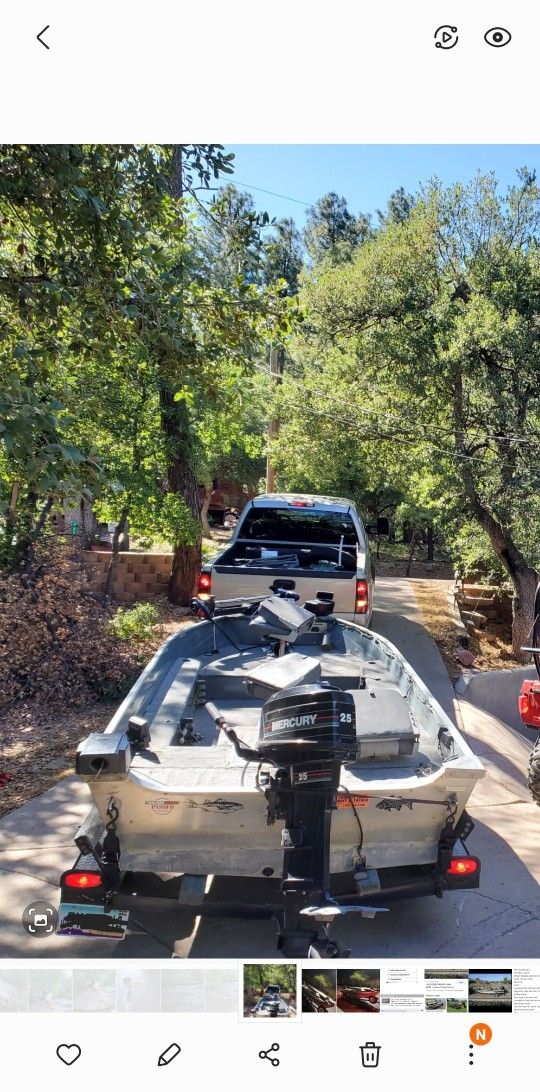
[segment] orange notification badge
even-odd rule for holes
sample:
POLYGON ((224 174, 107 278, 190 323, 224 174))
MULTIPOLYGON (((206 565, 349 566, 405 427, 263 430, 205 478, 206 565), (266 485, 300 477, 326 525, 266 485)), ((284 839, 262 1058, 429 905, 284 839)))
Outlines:
POLYGON ((469 1035, 472 1042, 475 1046, 480 1046, 487 1045, 492 1038, 492 1029, 487 1023, 476 1023, 470 1028, 469 1035))

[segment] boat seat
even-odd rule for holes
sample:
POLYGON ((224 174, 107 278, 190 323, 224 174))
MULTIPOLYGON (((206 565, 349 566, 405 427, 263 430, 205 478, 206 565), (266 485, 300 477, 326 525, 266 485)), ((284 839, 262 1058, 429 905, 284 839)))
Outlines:
POLYGON ((364 677, 366 664, 364 659, 351 653, 347 654, 332 653, 324 652, 320 660, 322 677, 333 685, 345 690, 357 689, 360 685, 360 681, 364 677))
POLYGON ((201 671, 200 678, 204 683, 207 700, 216 701, 219 705, 219 700, 246 697, 249 689, 250 696, 265 699, 271 695, 287 687, 300 685, 318 681, 321 673, 319 658, 295 652, 291 652, 281 657, 266 656, 262 658, 249 651, 230 655, 210 663, 201 671))
POLYGON ((397 687, 383 683, 378 683, 371 680, 368 687, 362 690, 350 690, 355 703, 356 729, 359 759, 372 758, 392 758, 412 755, 418 751, 419 732, 411 718, 409 705, 397 687))
POLYGON ((196 690, 202 661, 195 659, 189 658, 182 661, 178 670, 160 704, 155 717, 150 724, 151 739, 150 750, 158 750, 172 745, 181 720, 185 713, 187 707, 191 706, 196 690))
POLYGON ((248 693, 252 696, 263 700, 284 689, 301 685, 318 682, 321 675, 320 659, 292 652, 280 657, 273 657, 260 664, 249 669, 245 675, 248 693))

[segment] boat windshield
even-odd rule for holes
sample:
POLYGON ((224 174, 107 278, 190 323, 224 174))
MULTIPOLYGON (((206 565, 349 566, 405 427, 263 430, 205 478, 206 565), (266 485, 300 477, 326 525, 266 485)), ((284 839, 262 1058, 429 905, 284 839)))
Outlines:
POLYGON ((340 544, 357 546, 358 537, 351 514, 317 510, 270 508, 253 508, 247 513, 240 529, 239 538, 262 541, 305 543, 340 544))

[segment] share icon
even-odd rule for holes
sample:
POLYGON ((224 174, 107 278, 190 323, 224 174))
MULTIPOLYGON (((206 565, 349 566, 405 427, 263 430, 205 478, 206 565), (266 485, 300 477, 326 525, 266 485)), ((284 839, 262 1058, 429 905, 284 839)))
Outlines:
POLYGON ((270 1061, 272 1066, 278 1066, 280 1062, 279 1058, 275 1057, 270 1057, 271 1053, 279 1051, 279 1043, 275 1043, 267 1050, 261 1050, 259 1053, 259 1058, 266 1059, 270 1061))

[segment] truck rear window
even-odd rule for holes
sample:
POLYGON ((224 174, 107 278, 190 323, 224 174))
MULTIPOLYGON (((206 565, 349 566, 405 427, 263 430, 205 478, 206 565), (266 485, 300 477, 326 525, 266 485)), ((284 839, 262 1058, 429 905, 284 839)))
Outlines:
POLYGON ((334 513, 317 510, 270 508, 253 508, 247 514, 239 531, 239 538, 261 541, 304 543, 319 543, 339 545, 342 540, 344 545, 357 545, 358 538, 352 518, 348 513, 334 513))

